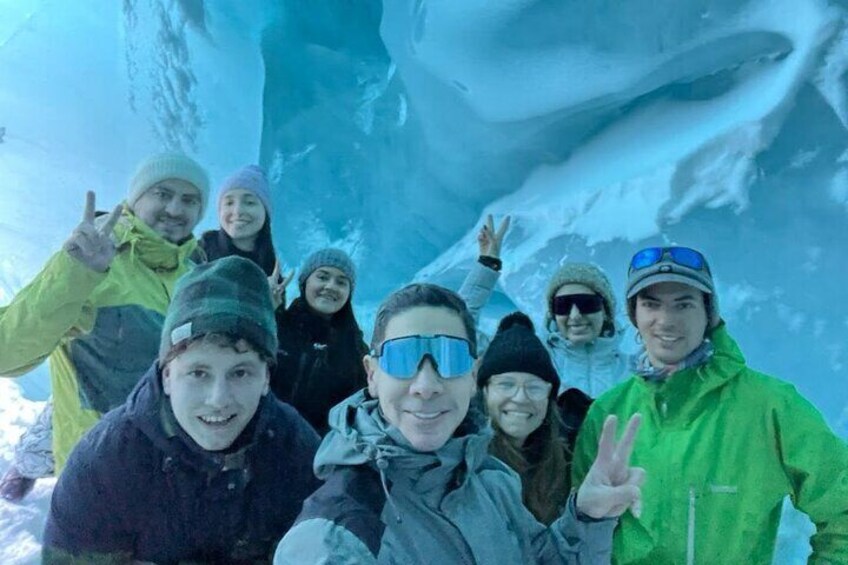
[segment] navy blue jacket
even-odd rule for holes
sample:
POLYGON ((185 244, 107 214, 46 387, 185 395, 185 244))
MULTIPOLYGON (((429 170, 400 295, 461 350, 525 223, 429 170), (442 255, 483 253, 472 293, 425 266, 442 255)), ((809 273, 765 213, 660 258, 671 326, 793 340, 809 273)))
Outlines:
POLYGON ((71 555, 93 563, 115 563, 130 559, 166 564, 189 560, 210 563, 245 563, 268 562, 277 543, 293 523, 304 501, 319 484, 312 471, 312 461, 320 440, 313 430, 294 409, 268 394, 261 401, 253 419, 227 454, 204 451, 179 427, 162 390, 159 372, 154 365, 122 406, 108 413, 76 446, 54 491, 44 537, 44 563, 64 562, 71 555))

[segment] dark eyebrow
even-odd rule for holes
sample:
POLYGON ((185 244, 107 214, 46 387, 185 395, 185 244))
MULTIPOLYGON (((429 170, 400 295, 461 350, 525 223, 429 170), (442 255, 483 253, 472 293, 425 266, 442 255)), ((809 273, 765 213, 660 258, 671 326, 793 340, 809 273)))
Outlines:
POLYGON ((681 296, 674 299, 675 302, 685 301, 688 300, 692 300, 692 301, 696 300, 696 297, 692 295, 688 295, 681 296))

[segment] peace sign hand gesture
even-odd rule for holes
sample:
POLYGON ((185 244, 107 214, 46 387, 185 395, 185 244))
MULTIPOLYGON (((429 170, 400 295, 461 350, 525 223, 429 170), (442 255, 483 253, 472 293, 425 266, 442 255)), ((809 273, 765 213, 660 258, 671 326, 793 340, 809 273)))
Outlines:
POLYGON ((480 256, 487 256, 496 258, 500 258, 500 252, 503 239, 509 227, 511 219, 510 216, 505 216, 496 231, 494 227, 493 216, 489 214, 485 223, 478 234, 477 238, 480 256))
POLYGON ((610 416, 605 420, 601 436, 599 440, 597 456, 578 491, 577 498, 577 507, 579 511, 593 518, 607 518, 618 517, 629 508, 634 516, 638 518, 641 513, 641 486, 645 477, 645 469, 629 466, 629 461, 642 416, 637 413, 631 417, 620 442, 616 443, 615 438, 618 420, 616 416, 610 416))
POLYGON ((115 244, 112 238, 112 231, 121 214, 121 204, 117 205, 111 212, 104 223, 99 226, 95 226, 95 193, 89 190, 86 194, 86 204, 82 221, 74 230, 63 246, 66 252, 74 258, 96 272, 106 272, 117 251, 115 244))
POLYGON ((285 292, 286 288, 294 278, 294 269, 290 270, 286 275, 281 276, 280 271, 280 264, 277 259, 273 272, 268 278, 273 306, 275 310, 285 303, 285 292))

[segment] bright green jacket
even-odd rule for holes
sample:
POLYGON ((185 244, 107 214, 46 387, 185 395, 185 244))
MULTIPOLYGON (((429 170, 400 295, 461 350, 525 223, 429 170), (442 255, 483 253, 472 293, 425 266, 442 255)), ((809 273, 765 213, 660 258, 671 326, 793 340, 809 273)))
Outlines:
POLYGON ((191 267, 189 258, 198 246, 194 237, 178 246, 165 240, 125 208, 114 231, 118 252, 106 273, 94 272, 62 250, 51 257, 44 268, 7 306, 0 308, 0 376, 15 376, 28 372, 49 356, 52 392, 54 400, 53 423, 53 444, 57 475, 61 471, 71 451, 85 432, 97 422, 102 414, 123 403, 157 356, 162 324, 175 282, 191 267))
POLYGON ((577 441, 573 463, 573 484, 582 482, 595 456, 600 430, 607 414, 616 414, 622 422, 638 411, 644 416, 630 464, 646 468, 647 478, 642 490, 643 512, 639 520, 628 513, 621 518, 614 537, 613 562, 632 564, 771 564, 783 497, 790 495, 796 507, 808 514, 818 529, 812 540, 812 563, 848 563, 848 445, 833 434, 819 412, 789 384, 749 369, 738 347, 722 323, 711 335, 715 354, 704 364, 677 372, 664 382, 650 382, 636 375, 601 396, 591 407, 577 441))

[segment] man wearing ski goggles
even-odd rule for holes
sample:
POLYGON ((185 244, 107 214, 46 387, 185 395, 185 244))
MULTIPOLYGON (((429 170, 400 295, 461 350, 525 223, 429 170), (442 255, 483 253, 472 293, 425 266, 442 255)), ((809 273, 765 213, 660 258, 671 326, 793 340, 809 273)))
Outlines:
POLYGON ((408 380, 414 378, 425 357, 429 356, 436 370, 442 378, 449 379, 459 378, 468 374, 472 369, 475 359, 471 351, 471 345, 466 339, 447 335, 411 335, 385 341, 377 350, 372 351, 372 356, 378 359, 379 369, 395 379, 408 380))
POLYGON ((789 384, 750 369, 720 316, 717 292, 706 258, 698 251, 685 247, 651 247, 638 251, 630 262, 626 291, 628 316, 638 332, 643 349, 634 366, 634 376, 596 399, 580 429, 573 462, 573 484, 579 484, 591 462, 604 417, 612 414, 624 419, 634 413, 646 414, 639 437, 651 439, 634 447, 633 464, 645 468, 651 479, 643 487, 644 509, 640 519, 624 513, 615 531, 613 562, 683 563, 697 557, 697 563, 771 563, 783 500, 787 495, 816 524, 818 533, 809 540, 813 550, 810 562, 848 563, 848 541, 836 540, 829 532, 848 531, 848 446, 831 431, 819 412, 789 384), (738 528, 738 516, 743 516, 748 527, 738 528))

